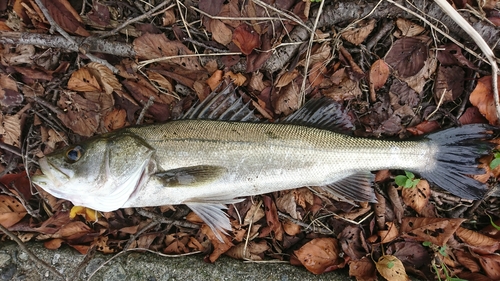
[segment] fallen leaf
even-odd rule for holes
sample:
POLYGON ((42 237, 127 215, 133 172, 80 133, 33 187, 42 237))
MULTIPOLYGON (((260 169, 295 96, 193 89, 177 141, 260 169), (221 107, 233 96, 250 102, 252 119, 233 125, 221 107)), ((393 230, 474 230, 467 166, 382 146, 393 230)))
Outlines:
POLYGON ((436 80, 434 86, 434 96, 436 103, 445 103, 450 102, 455 100, 462 95, 464 89, 464 85, 465 73, 462 68, 457 66, 453 66, 449 67, 439 66, 438 68, 436 80))
POLYGON ((381 239, 380 243, 381 242, 383 244, 388 243, 394 240, 399 237, 399 231, 394 222, 386 222, 386 223, 388 230, 379 230, 378 233, 381 239))
POLYGON ((460 227, 456 230, 456 235, 466 244, 473 248, 475 252, 486 254, 491 253, 491 254, 500 249, 500 241, 475 231, 460 227))
POLYGON ((429 202, 431 194, 430 186, 426 180, 421 179, 414 188, 403 188, 402 193, 403 202, 408 206, 415 210, 416 212, 425 217, 435 217, 434 210, 435 212, 434 205, 429 202))
POLYGON ((454 255, 457 259, 458 262, 463 266, 468 269, 472 272, 478 272, 482 269, 475 257, 471 254, 465 251, 461 250, 456 250, 455 252, 454 250, 454 255))
POLYGON ((225 46, 231 43, 233 36, 233 32, 226 25, 226 24, 221 21, 216 19, 211 19, 210 22, 209 26, 207 26, 207 30, 211 31, 213 40, 225 46))
POLYGON ((351 260, 349 263, 349 276, 354 277, 355 277, 357 281, 376 281, 378 280, 376 267, 374 263, 371 259, 367 257, 364 257, 360 260, 351 260))
POLYGON ((491 254, 487 255, 482 255, 478 257, 480 263, 484 271, 488 277, 494 280, 500 280, 500 256, 495 254, 491 254))
POLYGON ((58 117, 65 126, 82 136, 90 137, 95 133, 99 125, 101 117, 99 113, 100 109, 99 105, 84 98, 76 93, 67 91, 62 91, 58 104, 64 111, 64 112, 56 114, 58 117))
POLYGON ((302 264, 306 269, 315 274, 320 274, 334 270, 340 267, 342 263, 339 253, 338 243, 337 239, 331 238, 315 238, 301 247, 299 250, 294 251, 294 253, 297 258, 302 264))
POLYGON ((421 242, 428 241, 437 246, 444 246, 447 242, 457 230, 465 219, 457 218, 453 219, 447 218, 428 218, 404 217, 400 229, 400 231, 402 236, 421 242))
MULTIPOLYGON (((264 203, 266 219, 268 227, 267 228, 274 233, 275 237, 276 240, 281 241, 283 240, 283 229, 280 221, 279 221, 277 209, 275 204, 273 200, 268 196, 263 195, 262 198, 264 203)), ((262 236, 264 232, 268 232, 263 230, 261 234, 262 236)))
POLYGON ((245 83, 247 78, 242 74, 240 73, 233 73, 232 71, 228 71, 224 76, 226 78, 230 78, 232 81, 236 86, 241 86, 245 83))
POLYGON ((14 115, 4 115, 0 112, 0 121, 2 125, 2 128, 0 128, 0 132, 3 136, 2 137, 2 141, 7 144, 14 146, 19 147, 20 143, 21 127, 21 121, 20 116, 16 114, 14 115))
POLYGON ((209 86, 211 90, 212 91, 213 91, 218 88, 223 78, 223 71, 221 70, 216 70, 206 81, 206 82, 209 86))
POLYGON ((126 110, 124 109, 116 109, 116 108, 106 114, 103 119, 104 125, 104 126, 108 131, 112 131, 123 127, 126 125, 126 110))
POLYGON ((421 34, 425 29, 425 28, 409 20, 402 18, 398 18, 396 21, 396 25, 401 32, 401 36, 402 35, 406 37, 412 37, 421 34))
POLYGON ((82 20, 79 15, 67 0, 41 0, 44 5, 47 9, 52 18, 56 21, 58 25, 68 32, 74 34, 87 37, 91 34, 86 30, 82 20))
POLYGON ((387 247, 386 254, 392 255, 396 257, 404 264, 406 268, 410 267, 414 269, 424 268, 430 264, 431 260, 431 256, 428 252, 428 248, 424 247, 420 242, 407 241, 396 242, 391 244, 387 247))
MULTIPOLYGON (((477 83, 476 87, 471 94, 469 98, 470 102, 479 109, 480 113, 488 120, 491 125, 496 125, 500 123, 496 115, 496 111, 495 104, 493 96, 492 83, 492 76, 486 76, 479 79, 477 83)), ((500 89, 500 83, 498 87, 500 89)))
POLYGON ((357 46, 363 42, 373 30, 377 21, 374 19, 368 19, 370 20, 363 20, 357 23, 357 27, 348 29, 348 30, 342 32, 341 34, 342 38, 351 43, 357 46))
POLYGON ((301 226, 292 222, 288 220, 285 220, 282 225, 283 225, 283 228, 286 234, 291 236, 295 236, 302 232, 301 226))
POLYGON ((17 86, 15 80, 7 75, 0 73, 0 105, 7 107, 16 106, 22 103, 24 99, 22 95, 18 91, 17 86))
POLYGON ((339 242, 345 254, 350 257, 351 260, 359 260, 366 256, 368 252, 366 242, 365 243, 361 227, 352 225, 347 225, 338 236, 339 242))
POLYGON ((233 32, 232 37, 232 42, 234 42, 236 46, 240 49, 243 54, 248 55, 255 49, 259 48, 261 45, 260 35, 250 26, 245 23, 240 24, 233 32))
POLYGON ((12 197, 5 195, 0 195, 0 223, 3 227, 8 228, 14 225, 20 221, 27 213, 27 212, 23 205, 16 199, 12 197))
POLYGON ((213 263, 214 262, 223 254, 229 250, 230 248, 234 246, 235 245, 231 242, 227 236, 220 232, 219 231, 219 236, 222 237, 223 241, 220 241, 209 226, 205 224, 204 223, 200 229, 200 232, 204 234, 208 237, 211 242, 213 246, 213 251, 209 256, 209 261, 213 263))
MULTIPOLYGON (((390 72, 390 70, 387 64, 381 59, 379 59, 372 64, 369 74, 369 78, 370 88, 371 97, 375 97, 376 95, 375 91, 379 89, 384 86, 389 76, 390 72)), ((376 99, 372 98, 372 102, 376 102, 376 99)))
POLYGON ((403 264, 399 259, 394 256, 390 255, 385 255, 379 258, 378 262, 376 262, 376 267, 379 273, 383 277, 387 280, 392 281, 408 281, 410 280, 407 274, 403 264))
POLYGON ((409 77, 415 75, 423 68, 424 64, 428 57, 428 42, 430 42, 430 38, 426 36, 419 37, 406 37, 396 40, 393 44, 391 48, 387 53, 384 61, 389 65, 402 77, 409 77))
POLYGON ((243 242, 228 250, 225 254, 233 258, 238 259, 255 261, 259 261, 263 260, 264 254, 270 248, 265 240, 259 242, 251 241, 247 243, 243 242))

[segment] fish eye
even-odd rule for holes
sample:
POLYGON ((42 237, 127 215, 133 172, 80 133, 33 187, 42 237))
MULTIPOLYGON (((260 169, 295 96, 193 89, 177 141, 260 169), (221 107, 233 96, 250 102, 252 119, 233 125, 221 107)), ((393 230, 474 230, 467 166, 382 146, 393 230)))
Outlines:
POLYGON ((69 149, 66 153, 66 158, 68 162, 73 163, 79 160, 83 154, 84 153, 84 149, 80 146, 76 146, 71 149, 69 149))

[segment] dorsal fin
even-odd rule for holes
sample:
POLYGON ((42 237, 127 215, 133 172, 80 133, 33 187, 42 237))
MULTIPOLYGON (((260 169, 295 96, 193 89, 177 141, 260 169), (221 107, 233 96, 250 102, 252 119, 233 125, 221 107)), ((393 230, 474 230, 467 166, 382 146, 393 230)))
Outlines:
POLYGON ((210 94, 203 102, 196 104, 187 111, 180 119, 204 119, 230 121, 259 121, 259 119, 249 107, 249 103, 244 104, 242 97, 237 96, 236 89, 232 83, 228 84, 221 92, 217 93, 217 89, 210 94))
POLYGON ((350 117, 342 107, 342 105, 331 99, 324 97, 317 99, 313 99, 309 101, 301 108, 281 121, 279 123, 284 123, 302 125, 320 128, 338 132, 342 132, 345 133, 353 130, 354 126, 350 117))

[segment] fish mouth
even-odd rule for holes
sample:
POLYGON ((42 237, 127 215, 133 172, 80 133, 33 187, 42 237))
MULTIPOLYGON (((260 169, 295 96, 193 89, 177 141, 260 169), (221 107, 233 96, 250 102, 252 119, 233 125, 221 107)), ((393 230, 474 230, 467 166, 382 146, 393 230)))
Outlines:
POLYGON ((74 175, 73 171, 67 169, 59 168, 48 161, 45 157, 39 159, 39 165, 43 175, 33 177, 33 182, 43 187, 51 187, 48 185, 59 187, 63 185, 63 183, 61 180, 67 181, 74 175))

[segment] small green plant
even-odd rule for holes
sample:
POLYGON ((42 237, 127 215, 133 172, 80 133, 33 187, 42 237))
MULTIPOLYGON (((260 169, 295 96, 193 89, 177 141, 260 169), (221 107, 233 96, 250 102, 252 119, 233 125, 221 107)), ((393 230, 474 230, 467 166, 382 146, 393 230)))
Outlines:
MULTIPOLYGON (((441 259, 436 256, 432 262, 432 266, 434 270, 437 275, 437 279, 440 281, 442 280, 440 276, 439 269, 441 269, 444 274, 446 278, 446 279, 443 280, 450 281, 468 281, 460 278, 450 276, 450 271, 446 265, 441 259), (439 264, 435 264, 437 260, 439 264)), ((440 256, 446 257, 447 255, 446 251, 447 249, 446 245, 440 246, 435 245, 429 241, 423 241, 422 245, 428 247, 434 251, 435 253, 437 252, 442 255, 440 256)))
POLYGON ((488 214, 486 215, 489 217, 491 225, 495 228, 495 229, 500 230, 500 226, 496 225, 493 220, 491 216, 488 214))
POLYGON ((500 165, 500 151, 495 151, 494 154, 494 159, 491 161, 490 166, 491 169, 495 169, 496 167, 500 165))
POLYGON ((397 185, 406 188, 413 188, 419 183, 420 179, 416 179, 414 174, 410 172, 406 171, 405 170, 405 175, 399 175, 395 177, 395 181, 397 185))

